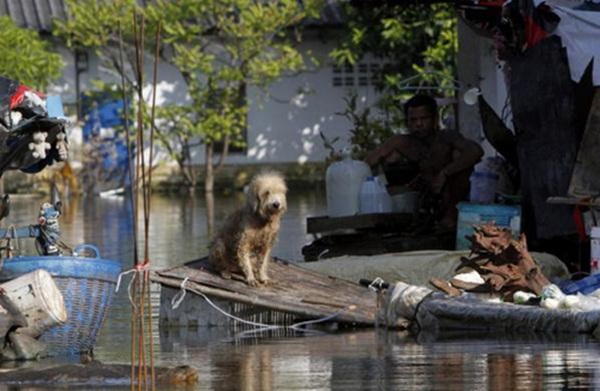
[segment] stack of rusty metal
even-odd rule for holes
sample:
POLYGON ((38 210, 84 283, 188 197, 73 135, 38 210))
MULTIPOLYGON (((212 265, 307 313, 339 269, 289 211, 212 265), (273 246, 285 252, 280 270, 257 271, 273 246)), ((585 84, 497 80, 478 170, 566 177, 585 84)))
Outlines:
POLYGON ((549 281, 542 273, 539 266, 527 249, 526 237, 523 233, 518 240, 514 238, 511 229, 495 226, 493 222, 480 226, 474 227, 474 235, 466 237, 471 243, 471 252, 469 256, 461 258, 462 263, 456 268, 457 272, 468 268, 477 272, 483 278, 484 283, 473 283, 454 278, 449 281, 438 279, 432 279, 431 283, 438 288, 451 295, 455 296, 460 295, 462 291, 483 293, 481 292, 497 293, 501 295, 504 301, 512 302, 515 291, 531 292, 539 296, 544 286, 550 285, 549 281))

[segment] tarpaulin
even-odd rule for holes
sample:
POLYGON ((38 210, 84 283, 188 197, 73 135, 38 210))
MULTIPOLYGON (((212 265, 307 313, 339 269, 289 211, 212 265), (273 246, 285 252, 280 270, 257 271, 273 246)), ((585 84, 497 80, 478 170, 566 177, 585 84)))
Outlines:
POLYGON ((600 46, 598 42, 600 35, 600 11, 600 3, 588 1, 582 2, 570 2, 575 6, 567 6, 565 1, 553 1, 533 0, 536 5, 548 5, 555 14, 560 17, 560 21, 554 33, 562 38, 563 45, 567 50, 572 81, 579 82, 589 64, 593 60, 592 80, 595 87, 600 85, 600 46))
POLYGON ((566 47, 572 79, 578 83, 589 64, 593 59, 592 80, 594 86, 600 86, 600 45, 598 44, 600 35, 600 13, 596 12, 575 10, 567 7, 555 6, 552 10, 561 17, 561 21, 555 33, 562 38, 563 44, 566 47))

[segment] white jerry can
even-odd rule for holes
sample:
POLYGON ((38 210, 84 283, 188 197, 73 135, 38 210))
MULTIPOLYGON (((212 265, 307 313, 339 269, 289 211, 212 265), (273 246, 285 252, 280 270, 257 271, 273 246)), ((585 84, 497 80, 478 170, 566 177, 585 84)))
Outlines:
MULTIPOLYGON (((0 289, 4 290, 7 296, 15 306, 24 316, 28 323, 28 327, 19 329, 21 333, 26 334, 34 338, 40 335, 45 331, 55 326, 63 324, 67 321, 67 313, 62 295, 52 277, 47 270, 39 269, 23 275, 0 285, 0 289)), ((0 313, 4 313, 8 312, 4 308, 0 307, 0 313)))
POLYGON ((326 173, 326 187, 328 216, 332 217, 349 216, 359 214, 359 198, 361 187, 366 177, 371 175, 371 170, 365 162, 351 159, 351 152, 349 148, 345 148, 342 152, 343 156, 343 160, 334 163, 329 166, 326 173))

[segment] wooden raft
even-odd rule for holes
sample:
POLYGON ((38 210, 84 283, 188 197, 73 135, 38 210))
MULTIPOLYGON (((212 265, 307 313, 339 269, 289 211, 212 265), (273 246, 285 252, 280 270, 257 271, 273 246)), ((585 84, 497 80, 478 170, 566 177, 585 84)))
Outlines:
POLYGON ((269 266, 269 276, 274 283, 267 287, 254 288, 247 285, 240 275, 234 275, 231 280, 222 279, 208 263, 207 257, 180 266, 155 272, 152 280, 166 286, 178 289, 184 279, 188 278, 185 287, 192 292, 197 291, 211 297, 297 315, 300 319, 319 319, 338 313, 330 322, 349 323, 366 326, 374 326, 377 312, 377 295, 372 291, 356 283, 304 269, 290 262, 274 258, 269 266))

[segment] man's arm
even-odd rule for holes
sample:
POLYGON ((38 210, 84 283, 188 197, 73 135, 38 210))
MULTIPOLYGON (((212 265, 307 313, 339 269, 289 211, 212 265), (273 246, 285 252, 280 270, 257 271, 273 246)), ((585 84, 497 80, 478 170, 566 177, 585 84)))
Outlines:
POLYGON ((394 135, 387 140, 379 147, 369 153, 365 159, 365 162, 371 167, 375 167, 381 159, 387 160, 395 153, 401 154, 411 160, 415 161, 419 160, 418 152, 411 143, 410 137, 403 135, 394 135))
POLYGON ((483 155, 483 149, 474 141, 466 138, 456 131, 454 134, 449 138, 449 142, 457 152, 454 156, 453 160, 441 170, 434 179, 431 185, 434 192, 439 193, 446 182, 447 178, 473 166, 480 160, 483 155))
POLYGON ((442 171, 446 176, 450 176, 469 168, 473 167, 478 162, 479 162, 484 153, 479 144, 472 140, 468 139, 461 135, 458 137, 454 137, 452 140, 452 144, 457 153, 455 154, 452 162, 442 169, 442 171))

